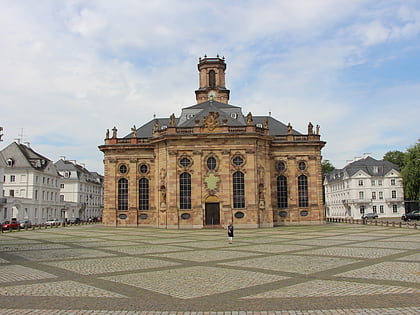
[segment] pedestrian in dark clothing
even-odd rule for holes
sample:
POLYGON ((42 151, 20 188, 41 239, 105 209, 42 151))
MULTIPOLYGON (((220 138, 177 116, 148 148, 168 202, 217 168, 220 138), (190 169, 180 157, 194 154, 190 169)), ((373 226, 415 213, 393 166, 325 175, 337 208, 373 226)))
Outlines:
POLYGON ((230 244, 232 244, 234 235, 234 228, 231 222, 227 228, 228 238, 230 244))

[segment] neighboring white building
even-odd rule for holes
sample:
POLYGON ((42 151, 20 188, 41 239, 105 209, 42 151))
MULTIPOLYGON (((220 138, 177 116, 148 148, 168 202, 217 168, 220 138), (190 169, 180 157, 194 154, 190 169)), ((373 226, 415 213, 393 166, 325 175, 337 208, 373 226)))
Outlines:
POLYGON ((63 157, 54 164, 62 178, 60 188, 60 200, 67 202, 72 202, 77 204, 77 209, 66 209, 66 219, 79 218, 86 221, 89 218, 98 218, 102 216, 103 202, 103 176, 95 172, 90 172, 82 165, 77 164, 76 161, 67 160, 63 157))
POLYGON ((5 202, 0 209, 0 221, 13 219, 14 218, 18 220, 28 219, 35 223, 42 223, 49 219, 64 219, 64 213, 63 204, 60 200, 60 177, 52 161, 36 152, 30 148, 29 144, 22 144, 14 142, 1 151, 6 164, 4 168, 4 181, 3 186, 5 202))
POLYGON ((342 169, 335 170, 325 176, 324 180, 326 207, 326 218, 347 218, 360 219, 363 213, 377 213, 379 217, 400 217, 404 212, 404 198, 402 180, 397 166, 390 162, 382 160, 376 160, 366 153, 363 158, 355 160, 347 165, 342 169))
MULTIPOLYGON (((4 205, 5 207, 6 202, 5 193, 3 187, 5 178, 4 174, 4 170, 6 166, 6 163, 0 151, 0 213, 1 215, 4 205)), ((3 220, 3 217, 0 216, 0 222, 4 221, 3 220)))

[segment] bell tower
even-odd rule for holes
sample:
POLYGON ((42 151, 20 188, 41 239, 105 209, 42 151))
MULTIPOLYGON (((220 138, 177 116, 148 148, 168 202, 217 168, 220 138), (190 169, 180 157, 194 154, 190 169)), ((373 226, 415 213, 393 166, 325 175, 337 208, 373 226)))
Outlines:
POLYGON ((228 103, 229 100, 230 90, 226 89, 225 84, 225 75, 226 65, 224 57, 220 59, 218 54, 216 58, 210 58, 205 55, 204 58, 199 58, 198 68, 199 72, 199 89, 195 91, 197 103, 201 103, 205 102, 209 100, 214 100, 223 103, 228 103))

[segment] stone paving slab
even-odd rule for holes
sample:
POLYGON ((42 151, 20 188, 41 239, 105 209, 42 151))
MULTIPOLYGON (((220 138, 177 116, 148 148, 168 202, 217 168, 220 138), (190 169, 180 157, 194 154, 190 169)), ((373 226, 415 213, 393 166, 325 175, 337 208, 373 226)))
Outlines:
POLYGON ((309 274, 327 270, 333 268, 358 262, 358 260, 327 257, 322 257, 298 255, 276 255, 272 256, 259 258, 249 259, 233 262, 219 263, 222 265, 263 269, 287 272, 303 274, 309 274))
POLYGON ((46 265, 52 266, 85 275, 117 272, 124 271, 130 271, 140 269, 147 269, 154 268, 177 265, 176 263, 158 260, 154 260, 145 258, 129 257, 118 257, 114 258, 86 259, 43 263, 46 265))
POLYGON ((122 283, 150 290, 171 296, 183 299, 190 299, 207 295, 222 293, 234 290, 281 280, 286 279, 286 277, 253 272, 201 266, 199 267, 193 267, 182 269, 169 270, 136 274, 130 274, 119 276, 104 277, 103 279, 122 283))
POLYGON ((119 228, 105 227, 98 224, 0 233, 0 314, 185 314, 204 315, 295 314, 420 314, 420 274, 420 231, 416 229, 367 225, 341 224, 328 224, 321 226, 301 226, 246 230, 236 229, 234 244, 227 244, 226 230, 159 230, 147 228, 119 228))

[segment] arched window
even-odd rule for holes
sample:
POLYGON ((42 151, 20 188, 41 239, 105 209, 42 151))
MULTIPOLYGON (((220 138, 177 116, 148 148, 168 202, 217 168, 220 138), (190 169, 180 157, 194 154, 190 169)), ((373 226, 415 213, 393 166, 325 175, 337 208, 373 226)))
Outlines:
POLYGON ((149 208, 149 180, 146 178, 141 178, 139 181, 139 210, 148 210, 149 208))
POLYGON ((242 172, 238 171, 233 174, 233 208, 245 208, 245 190, 244 175, 242 172))
POLYGON ((286 208, 288 207, 287 190, 287 178, 284 176, 278 176, 277 179, 277 196, 278 208, 286 208))
POLYGON ((298 193, 299 207, 307 207, 309 206, 308 193, 308 185, 307 176, 303 175, 300 175, 298 178, 298 193))
POLYGON ((188 173, 182 173, 180 176, 180 197, 179 195, 180 201, 180 209, 191 209, 191 175, 188 173))
POLYGON ((118 210, 128 210, 128 180, 124 178, 121 178, 118 182, 118 210))
POLYGON ((209 86, 211 87, 215 87, 216 85, 216 79, 215 72, 214 70, 210 70, 209 73, 209 86))

